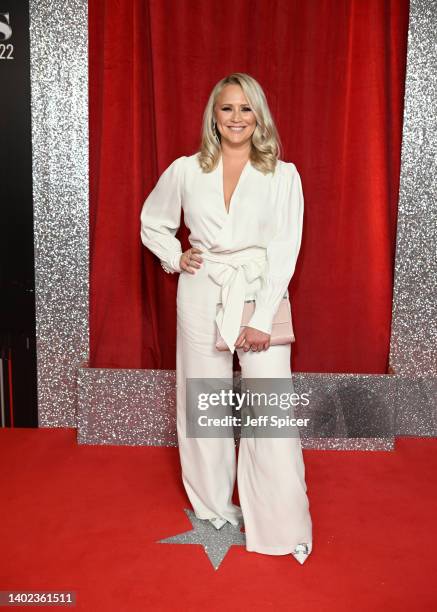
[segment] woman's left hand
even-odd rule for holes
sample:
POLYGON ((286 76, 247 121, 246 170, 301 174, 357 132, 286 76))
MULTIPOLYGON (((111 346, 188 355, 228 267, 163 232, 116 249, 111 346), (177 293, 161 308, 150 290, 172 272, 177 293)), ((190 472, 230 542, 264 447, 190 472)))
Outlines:
POLYGON ((270 334, 261 331, 251 327, 245 327, 238 337, 235 343, 235 348, 242 348, 246 352, 250 350, 255 352, 269 349, 270 343, 270 334))

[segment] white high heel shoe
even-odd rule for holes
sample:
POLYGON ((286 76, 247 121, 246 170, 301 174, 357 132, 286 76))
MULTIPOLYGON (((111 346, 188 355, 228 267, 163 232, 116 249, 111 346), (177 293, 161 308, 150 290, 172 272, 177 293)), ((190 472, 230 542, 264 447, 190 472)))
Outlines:
POLYGON ((222 528, 227 522, 225 519, 215 517, 211 519, 208 519, 211 524, 218 530, 222 528))
POLYGON ((301 564, 302 564, 306 561, 308 557, 311 552, 312 546, 305 543, 299 543, 295 548, 293 552, 291 553, 297 561, 301 564))

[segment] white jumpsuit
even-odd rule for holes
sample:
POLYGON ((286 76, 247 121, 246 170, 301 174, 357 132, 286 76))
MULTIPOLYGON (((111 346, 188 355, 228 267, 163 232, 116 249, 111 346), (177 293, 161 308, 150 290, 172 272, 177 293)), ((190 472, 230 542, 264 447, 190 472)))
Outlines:
MULTIPOLYGON (((289 554, 300 543, 307 543, 312 550, 312 524, 306 490, 304 461, 299 437, 265 438, 241 437, 237 465, 234 438, 186 438, 186 378, 232 378, 234 344, 239 332, 244 299, 256 298, 256 308, 249 325, 270 334, 275 313, 293 275, 301 241, 304 202, 300 177, 294 164, 279 160, 274 173, 264 175, 247 161, 230 201, 229 212, 225 209, 222 158, 213 172, 204 173, 197 162, 197 154, 177 158, 163 173, 145 201, 141 213, 141 240, 160 260, 165 272, 179 273, 177 296, 177 345, 176 368, 177 390, 177 431, 183 483, 196 516, 201 519, 223 518, 235 525, 243 517, 247 550, 274 555, 289 554), (183 208, 185 225, 190 229, 189 243, 202 251, 203 265, 193 274, 182 271, 179 264, 182 247, 176 236, 183 208), (218 351, 215 347, 217 326, 231 351, 218 351), (231 502, 236 476, 241 508, 231 502)), ((260 352, 237 350, 243 378, 291 378, 290 345, 277 345, 260 352)))

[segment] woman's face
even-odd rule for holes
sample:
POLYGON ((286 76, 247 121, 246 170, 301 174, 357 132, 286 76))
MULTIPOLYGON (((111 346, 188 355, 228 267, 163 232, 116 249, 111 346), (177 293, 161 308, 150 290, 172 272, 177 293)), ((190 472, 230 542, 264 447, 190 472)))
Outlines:
POLYGON ((230 146, 240 145, 244 146, 249 142, 256 127, 256 118, 246 98, 242 89, 239 85, 229 84, 223 88, 218 97, 214 108, 217 124, 217 128, 221 135, 221 142, 226 141, 230 146))

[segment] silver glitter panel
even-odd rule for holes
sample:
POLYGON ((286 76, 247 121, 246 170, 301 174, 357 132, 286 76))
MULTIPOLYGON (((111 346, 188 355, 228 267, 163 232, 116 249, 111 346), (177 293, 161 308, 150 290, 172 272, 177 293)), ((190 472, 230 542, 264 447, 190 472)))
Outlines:
MULTIPOLYGON (((176 423, 176 379, 174 370, 127 370, 103 369, 83 367, 79 369, 78 386, 78 442, 84 444, 117 444, 134 445, 177 446, 176 423)), ((416 427, 420 427, 423 432, 429 431, 428 410, 417 413, 417 404, 406 405, 404 401, 404 387, 400 384, 400 377, 384 375, 314 374, 293 374, 293 383, 297 393, 309 392, 311 399, 311 414, 317 413, 321 419, 335 415, 334 426, 328 433, 330 437, 315 438, 311 430, 302 436, 302 447, 316 449, 393 450, 393 435, 366 438, 362 437, 345 437, 362 430, 370 404, 377 423, 385 424, 394 418, 400 409, 403 414, 404 424, 416 419, 416 427)), ((233 377, 237 384, 241 373, 236 372, 233 377)))
POLYGON ((437 375, 437 293, 436 289, 437 273, 437 197, 436 188, 437 166, 437 47, 436 43, 437 21, 437 2, 433 0, 411 0, 410 9, 401 170, 394 291, 390 363, 396 374, 422 376, 437 375))
POLYGON ((69 0, 62 2, 47 0, 30 0, 31 111, 32 115, 32 145, 36 295, 36 319, 39 419, 39 426, 75 426, 77 366, 88 357, 88 109, 87 0, 69 0))
POLYGON ((177 446, 175 410, 176 400, 175 371, 153 370, 80 368, 78 379, 78 410, 77 414, 78 442, 89 444, 107 444, 169 446, 177 446))
POLYGON ((398 380, 397 387, 397 398, 398 408, 396 414, 396 435, 401 436, 418 436, 422 437, 433 436, 437 436, 437 378, 433 377, 403 377, 395 376, 398 380))

